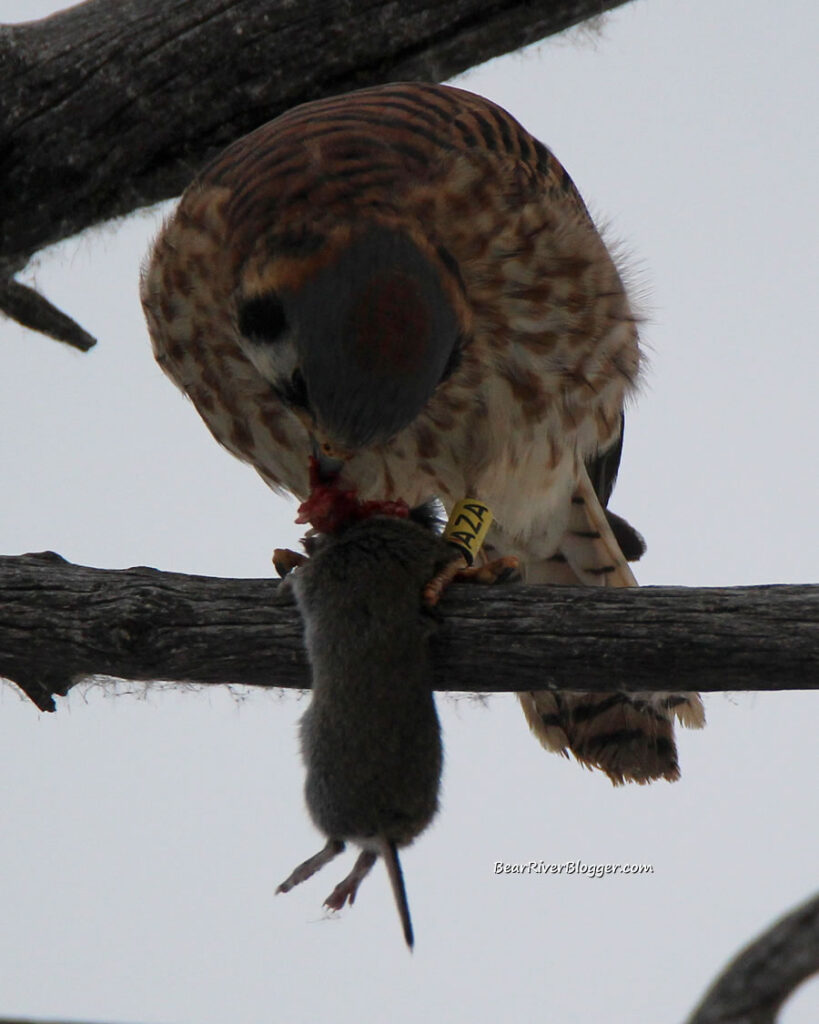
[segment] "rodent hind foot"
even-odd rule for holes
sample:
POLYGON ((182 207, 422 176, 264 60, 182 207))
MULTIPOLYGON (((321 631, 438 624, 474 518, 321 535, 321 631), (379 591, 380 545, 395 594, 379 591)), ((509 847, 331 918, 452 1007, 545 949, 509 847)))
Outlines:
POLYGON ((343 841, 331 838, 324 847, 316 854, 306 860, 295 869, 284 882, 277 887, 276 894, 289 892, 292 888, 308 879, 345 849, 345 845, 343 841))
POLYGON ((354 903, 358 888, 363 880, 370 871, 378 856, 376 852, 369 850, 363 850, 357 859, 353 868, 349 875, 342 880, 324 902, 324 906, 333 911, 341 910, 348 901, 350 905, 354 903))

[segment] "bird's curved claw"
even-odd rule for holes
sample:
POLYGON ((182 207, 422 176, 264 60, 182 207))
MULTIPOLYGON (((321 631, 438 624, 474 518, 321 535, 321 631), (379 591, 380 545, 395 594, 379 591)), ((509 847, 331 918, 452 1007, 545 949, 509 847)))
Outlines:
POLYGON ((272 558, 273 565, 279 577, 283 578, 287 576, 296 568, 306 563, 308 559, 306 555, 288 549, 276 548, 273 553, 272 558))
POLYGON ((453 582, 467 582, 485 584, 493 584, 509 580, 519 569, 519 559, 514 556, 504 556, 490 560, 482 565, 469 567, 464 556, 459 556, 441 570, 426 584, 422 593, 423 601, 427 606, 434 607, 438 603, 447 587, 453 582))

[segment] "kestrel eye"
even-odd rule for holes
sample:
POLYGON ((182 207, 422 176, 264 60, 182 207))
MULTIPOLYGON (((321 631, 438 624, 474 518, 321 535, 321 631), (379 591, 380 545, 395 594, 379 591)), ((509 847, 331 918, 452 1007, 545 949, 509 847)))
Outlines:
POLYGON ((276 344, 285 333, 288 326, 283 306, 278 296, 271 292, 245 301, 239 309, 238 324, 241 334, 258 345, 276 344))
POLYGON ((300 369, 296 368, 291 376, 289 384, 285 388, 285 399, 291 406, 307 410, 309 407, 309 399, 306 382, 300 369))

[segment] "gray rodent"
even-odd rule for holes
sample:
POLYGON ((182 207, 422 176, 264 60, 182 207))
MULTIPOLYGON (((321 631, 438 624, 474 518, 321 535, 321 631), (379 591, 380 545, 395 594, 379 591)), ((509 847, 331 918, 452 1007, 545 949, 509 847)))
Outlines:
POLYGON ((362 850, 352 871, 333 891, 324 904, 335 911, 354 901, 357 888, 380 854, 385 861, 408 947, 413 948, 413 932, 398 853, 425 829, 437 811, 442 759, 440 728, 434 703, 428 642, 434 623, 421 598, 424 585, 459 554, 430 528, 428 510, 415 510, 422 522, 378 516, 355 523, 336 536, 320 536, 310 541, 310 559, 289 577, 304 621, 306 645, 312 672, 312 700, 300 723, 301 750, 307 771, 305 790, 307 806, 314 823, 329 838, 325 847, 294 870, 276 892, 286 892, 312 875, 344 849, 345 840, 353 842, 362 850))

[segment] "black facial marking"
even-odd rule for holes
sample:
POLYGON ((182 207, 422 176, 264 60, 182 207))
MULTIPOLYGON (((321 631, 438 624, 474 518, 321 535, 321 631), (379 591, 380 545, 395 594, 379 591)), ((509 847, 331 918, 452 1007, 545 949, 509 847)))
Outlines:
POLYGON ((462 359, 462 344, 458 343, 453 348, 444 368, 439 382, 442 383, 451 377, 453 373, 457 370, 461 363, 462 359))
POLYGON ((436 252, 443 263, 456 280, 462 292, 465 292, 465 287, 458 262, 454 257, 444 246, 439 244, 436 248, 436 252))
POLYGON ((290 380, 281 385, 279 389, 281 395, 284 401, 292 407, 303 409, 309 409, 309 397, 306 382, 300 369, 296 368, 292 374, 290 380))
POLYGON ((242 335, 260 345, 273 344, 277 342, 287 329, 287 323, 282 304, 277 295, 272 292, 245 301, 239 309, 238 326, 242 335))

